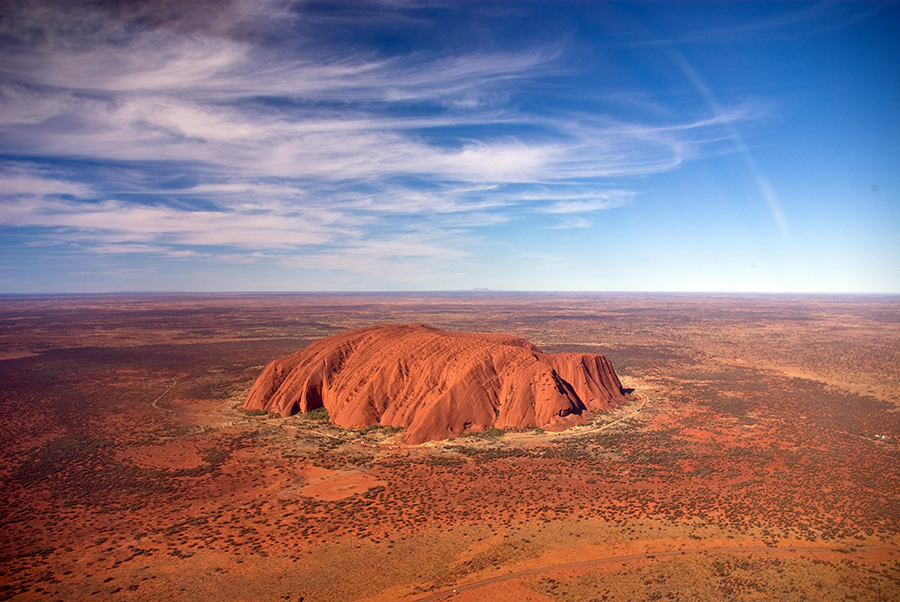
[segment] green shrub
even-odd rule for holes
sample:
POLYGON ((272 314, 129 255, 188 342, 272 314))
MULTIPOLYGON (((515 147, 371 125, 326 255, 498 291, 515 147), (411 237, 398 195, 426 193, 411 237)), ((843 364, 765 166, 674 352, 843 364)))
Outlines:
POLYGON ((326 408, 320 407, 303 414, 304 418, 315 420, 326 421, 329 419, 329 414, 326 408))

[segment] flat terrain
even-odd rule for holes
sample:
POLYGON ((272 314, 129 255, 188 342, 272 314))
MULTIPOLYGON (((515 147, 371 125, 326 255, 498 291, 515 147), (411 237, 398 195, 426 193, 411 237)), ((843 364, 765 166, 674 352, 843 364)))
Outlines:
POLYGON ((900 297, 472 293, 468 294, 133 296, 0 297, 0 600, 324 600, 408 601, 445 599, 514 601, 683 600, 898 600, 900 587, 900 297), (448 330, 499 332, 524 337, 548 352, 583 351, 607 355, 631 393, 629 403, 562 434, 533 431, 404 446, 401 433, 379 428, 345 431, 330 426, 316 413, 284 419, 244 414, 238 407, 265 364, 330 334, 373 324, 416 322, 448 330))

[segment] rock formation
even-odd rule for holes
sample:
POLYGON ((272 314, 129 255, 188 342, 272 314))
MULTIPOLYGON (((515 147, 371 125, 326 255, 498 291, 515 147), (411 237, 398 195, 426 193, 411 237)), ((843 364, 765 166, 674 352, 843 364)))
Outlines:
POLYGON ((405 442, 412 444, 449 438, 494 427, 561 429, 584 421, 582 412, 605 410, 624 401, 622 386, 609 361, 603 355, 572 353, 546 354, 524 339, 502 334, 451 333, 418 324, 377 326, 354 330, 323 339, 291 355, 271 362, 256 381, 243 407, 247 410, 268 410, 286 416, 325 407, 333 424, 350 429, 376 424, 406 428, 405 442))

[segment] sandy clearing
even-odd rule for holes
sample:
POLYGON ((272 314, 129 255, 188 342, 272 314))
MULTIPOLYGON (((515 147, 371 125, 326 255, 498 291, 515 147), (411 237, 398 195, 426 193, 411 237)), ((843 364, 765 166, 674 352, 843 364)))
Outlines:
POLYGON ((309 467, 303 470, 303 475, 308 484, 299 491, 302 495, 324 501, 331 501, 346 498, 358 493, 362 493, 373 487, 386 486, 386 482, 378 479, 368 474, 358 471, 336 471, 315 467, 309 467))

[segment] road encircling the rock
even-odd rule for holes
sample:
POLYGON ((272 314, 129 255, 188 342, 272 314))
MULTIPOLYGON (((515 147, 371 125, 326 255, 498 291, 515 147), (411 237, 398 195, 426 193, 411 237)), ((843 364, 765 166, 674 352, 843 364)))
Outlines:
POLYGON ((768 546, 736 547, 704 548, 650 552, 546 566, 506 574, 458 586, 423 598, 419 598, 414 602, 427 602, 452 596, 458 593, 479 588, 502 581, 540 573, 561 570, 611 563, 672 556, 709 553, 740 553, 769 552, 792 553, 834 551, 841 550, 849 552, 898 552, 900 548, 894 547, 871 547, 865 546, 849 548, 842 548, 838 546, 810 546, 781 548, 768 546))

